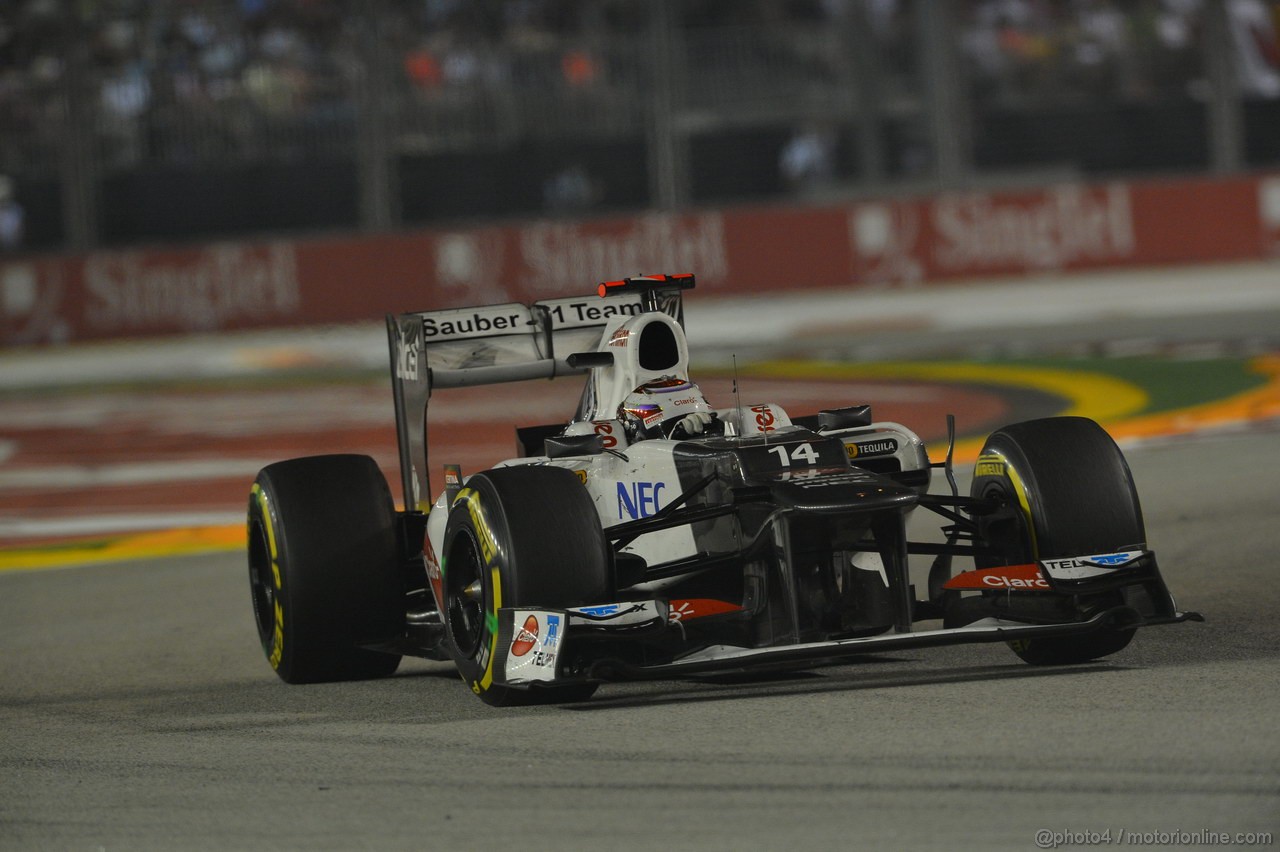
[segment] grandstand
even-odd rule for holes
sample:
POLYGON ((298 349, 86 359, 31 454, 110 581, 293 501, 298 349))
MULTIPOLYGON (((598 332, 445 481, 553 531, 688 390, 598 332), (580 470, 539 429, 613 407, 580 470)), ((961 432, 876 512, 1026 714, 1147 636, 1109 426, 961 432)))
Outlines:
POLYGON ((0 6, 0 166, 26 216, 21 251, 75 250, 283 233, 355 230, 378 232, 414 225, 539 216, 576 216, 776 200, 804 201, 1115 175, 1225 173, 1280 166, 1280 3, 1255 0, 398 0, 358 4, 336 0, 111 0, 90 4, 45 0, 12 0, 0 6))

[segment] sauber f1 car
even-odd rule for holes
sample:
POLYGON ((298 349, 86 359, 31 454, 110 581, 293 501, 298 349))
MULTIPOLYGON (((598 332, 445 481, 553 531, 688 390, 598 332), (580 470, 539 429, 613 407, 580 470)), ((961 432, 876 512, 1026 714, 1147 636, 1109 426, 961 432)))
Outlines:
POLYGON ((919 436, 898 423, 874 421, 870 407, 853 402, 802 416, 756 400, 713 409, 690 378, 681 298, 695 278, 686 274, 637 277, 602 284, 598 296, 403 314, 387 318, 404 511, 398 511, 379 467, 365 455, 328 455, 277 462, 260 471, 248 500, 249 571, 256 624, 264 652, 280 679, 293 683, 381 677, 394 673, 403 654, 453 662, 476 695, 492 705, 583 700, 603 682, 803 666, 869 653, 964 643, 1003 642, 1029 664, 1072 664, 1120 652, 1140 627, 1200 618, 1177 610, 1147 543, 1140 503, 1126 461, 1108 433, 1088 418, 1058 417, 1008 425, 988 436, 976 465, 969 495, 959 495, 950 459, 932 463, 919 436), (426 411, 437 390, 586 374, 581 401, 569 422, 516 429, 520 456, 467 476, 455 464, 442 464, 443 489, 431 491, 426 411), (909 539, 906 520, 920 509, 937 516, 939 533, 928 542, 909 539), (942 470, 948 487, 931 491, 934 470, 942 470))

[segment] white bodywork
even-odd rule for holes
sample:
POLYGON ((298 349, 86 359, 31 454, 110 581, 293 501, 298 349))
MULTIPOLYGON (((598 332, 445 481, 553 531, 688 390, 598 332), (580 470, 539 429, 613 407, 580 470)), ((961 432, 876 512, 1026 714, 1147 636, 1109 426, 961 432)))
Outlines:
MULTIPOLYGON (((633 312, 630 305, 604 316, 591 332, 599 334, 594 352, 609 354, 608 364, 591 367, 577 412, 566 423, 562 435, 599 435, 603 451, 588 455, 553 458, 543 455, 506 460, 493 466, 544 464, 572 469, 589 491, 604 528, 654 515, 681 495, 682 487, 673 452, 679 441, 658 439, 630 442, 618 417, 619 407, 637 387, 659 379, 688 379, 688 345, 680 323, 662 312, 633 312)), ((448 367, 474 368, 478 354, 492 359, 494 344, 486 338, 481 347, 474 344, 498 324, 517 329, 523 320, 513 305, 433 314, 425 336, 434 348, 449 355, 448 367)), ((896 456, 901 470, 929 469, 923 444, 913 432, 894 422, 831 432, 843 439, 849 460, 871 452, 881 457, 896 456)), ((777 403, 760 403, 716 410, 727 437, 751 438, 795 431, 789 416, 777 403)), ((693 530, 687 525, 643 535, 624 548, 652 565, 697 554, 693 530)), ((432 504, 427 526, 429 570, 439 571, 435 555, 443 546, 450 490, 439 494, 432 504)), ((573 318, 583 313, 579 301, 562 300, 573 309, 549 302, 552 317, 573 318)), ((522 337, 513 337, 506 346, 524 345, 522 337)), ((737 543, 724 541, 725 550, 737 543)), ((575 334, 578 327, 566 322, 575 334)))

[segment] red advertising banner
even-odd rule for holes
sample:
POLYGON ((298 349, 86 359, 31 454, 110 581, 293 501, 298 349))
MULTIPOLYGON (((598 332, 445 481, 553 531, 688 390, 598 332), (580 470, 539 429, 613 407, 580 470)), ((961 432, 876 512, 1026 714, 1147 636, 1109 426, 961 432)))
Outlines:
POLYGON ((868 200, 840 206, 739 208, 575 221, 545 221, 458 230, 428 229, 392 235, 212 244, 196 248, 101 251, 79 256, 20 258, 0 262, 0 346, 367 320, 402 311, 582 294, 600 280, 638 273, 693 271, 707 296, 757 294, 789 289, 901 287, 1004 276, 1143 265, 1168 265, 1280 257, 1280 175, 1230 178, 1058 185, 1023 191, 949 193, 926 197, 868 200))

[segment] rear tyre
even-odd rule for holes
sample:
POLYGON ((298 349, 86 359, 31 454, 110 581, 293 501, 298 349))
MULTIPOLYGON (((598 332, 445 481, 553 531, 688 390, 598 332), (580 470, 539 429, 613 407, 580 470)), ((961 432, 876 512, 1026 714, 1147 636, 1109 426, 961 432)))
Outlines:
MULTIPOLYGON (((1112 438, 1094 420, 1078 417, 1059 417, 1024 422, 1005 427, 990 435, 980 455, 970 495, 1007 501, 1014 509, 1010 515, 983 523, 983 538, 1001 553, 1002 560, 977 560, 979 568, 1133 549, 1145 547, 1146 536, 1139 500, 1128 465, 1112 438)), ((1131 642, 1134 631, 1112 629, 1077 638, 1042 638, 1009 642, 1011 649, 1027 663, 1042 665, 1078 663, 1117 653, 1131 642)), ((1119 591, 1080 601, 1081 614, 1086 616, 1125 603, 1119 591)), ((968 612, 979 612, 972 599, 962 599, 950 621, 964 621, 968 612)))
POLYGON ((608 546, 593 502, 573 471, 543 466, 515 466, 487 471, 470 477, 451 508, 444 538, 442 568, 448 642, 462 678, 483 701, 494 706, 587 700, 597 688, 595 683, 519 689, 494 683, 497 648, 497 611, 504 606, 561 608, 606 600, 610 592, 608 546))
POLYGON ((331 455, 296 459, 271 465, 260 471, 250 494, 248 513, 248 552, 250 587, 257 629, 266 658, 280 677, 289 684, 376 678, 394 673, 401 656, 363 649, 359 645, 394 638, 403 630, 404 618, 394 507, 386 481, 372 458, 356 455, 331 455))

